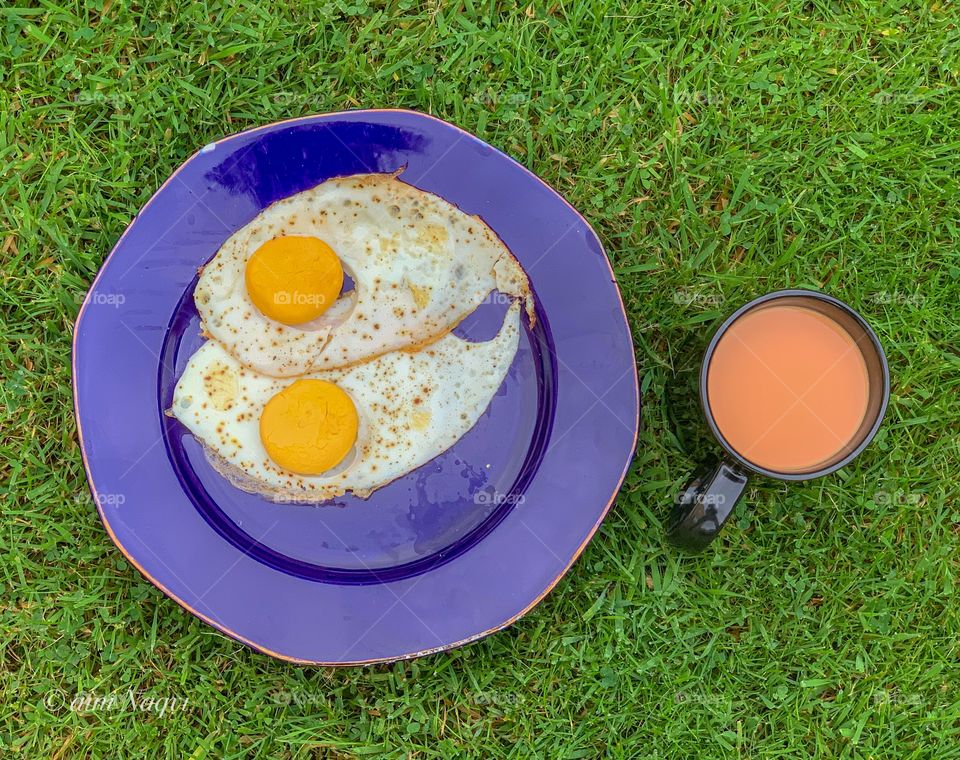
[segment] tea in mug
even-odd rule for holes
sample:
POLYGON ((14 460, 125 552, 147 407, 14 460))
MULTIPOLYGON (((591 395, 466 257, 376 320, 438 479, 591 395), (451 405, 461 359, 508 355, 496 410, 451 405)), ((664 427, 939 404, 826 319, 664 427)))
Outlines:
POLYGON ((727 328, 715 347, 707 369, 707 398, 716 426, 728 445, 748 462, 773 472, 792 473, 813 472, 831 463, 854 440, 864 420, 871 391, 864 354, 850 333, 829 316, 807 306, 771 301, 746 312, 727 328))

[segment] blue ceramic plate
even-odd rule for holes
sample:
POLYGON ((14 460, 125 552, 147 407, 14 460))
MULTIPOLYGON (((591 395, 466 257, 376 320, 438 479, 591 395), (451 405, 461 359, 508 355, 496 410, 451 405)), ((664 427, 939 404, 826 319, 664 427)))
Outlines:
MULTIPOLYGON (((421 113, 388 110, 347 112, 297 119, 243 132, 202 148, 172 175, 129 225, 96 278, 77 319, 74 350, 75 405, 85 465, 105 528, 122 552, 155 586, 212 626, 260 651, 291 661, 321 664, 354 664, 410 658, 464 644, 505 627, 536 605, 564 574, 596 531, 621 484, 635 448, 639 405, 633 348, 624 310, 607 258, 589 224, 553 190, 515 161, 457 127, 421 113), (210 468, 197 443, 181 424, 163 415, 186 361, 202 343, 193 295, 198 270, 231 234, 273 202, 336 176, 403 169, 400 179, 481 216, 507 244, 529 275, 537 299, 538 324, 524 334, 511 371, 478 424, 448 452, 363 500, 348 496, 321 507, 274 504, 234 488, 210 468)), ((495 334, 504 307, 488 303, 457 329, 462 338, 485 341, 495 334)))

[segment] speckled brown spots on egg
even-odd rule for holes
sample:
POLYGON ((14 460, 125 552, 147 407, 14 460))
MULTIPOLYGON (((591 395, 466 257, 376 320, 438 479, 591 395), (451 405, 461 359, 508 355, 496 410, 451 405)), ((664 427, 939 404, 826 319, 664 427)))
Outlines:
MULTIPOLYGON (((314 367, 349 366, 372 358, 371 354, 401 349, 410 344, 419 347, 442 336, 480 301, 491 276, 486 263, 463 271, 463 282, 451 275, 454 266, 492 254, 491 264, 510 256, 498 240, 493 248, 475 249, 478 258, 469 249, 479 244, 486 225, 481 220, 466 222, 467 216, 435 196, 409 186, 390 175, 363 175, 336 179, 270 206, 256 224, 245 227, 229 239, 209 266, 206 281, 197 285, 198 296, 209 285, 208 295, 228 291, 238 282, 242 288, 242 266, 238 269, 222 254, 232 246, 244 255, 266 236, 267 226, 279 221, 281 229, 295 219, 298 231, 320 218, 324 223, 323 237, 343 256, 343 251, 354 251, 356 259, 344 258, 357 285, 352 320, 362 315, 380 325, 375 339, 345 323, 316 331, 294 328, 277 333, 278 343, 266 342, 261 350, 248 336, 255 335, 264 317, 255 311, 226 309, 210 315, 211 304, 200 307, 203 329, 225 344, 235 356, 264 373, 274 375, 295 375, 314 367), (394 276, 417 271, 418 286, 434 286, 427 306, 400 306, 389 298, 404 284, 394 276), (377 233, 358 235, 346 248, 336 231, 343 230, 347 241, 353 228, 345 218, 355 213, 364 218, 363 230, 376 229, 377 233), (366 217, 374 196, 386 212, 373 214, 369 228, 366 217), (376 272, 357 263, 371 258, 390 269, 376 272), (350 199, 352 207, 344 215, 328 204, 350 199), (371 274, 379 274, 376 286, 365 287, 371 274), (465 241, 460 233, 470 227, 475 237, 465 241), (453 287, 436 288, 435 282, 453 282, 453 287), (394 240, 388 233, 392 228, 400 235, 394 240), (208 272, 217 269, 216 283, 208 272), (430 276, 430 269, 438 267, 435 278, 430 276), (404 320, 400 331, 394 320, 404 320), (367 192, 365 202, 357 193, 367 192), (420 238, 422 248, 411 242, 420 238)), ((513 278, 511 291, 522 292, 523 281, 513 278)), ((219 304, 225 300, 217 294, 210 303, 219 304)))
POLYGON ((228 410, 234 405, 239 386, 238 375, 232 368, 224 364, 215 363, 203 377, 203 387, 212 406, 219 411, 228 410))

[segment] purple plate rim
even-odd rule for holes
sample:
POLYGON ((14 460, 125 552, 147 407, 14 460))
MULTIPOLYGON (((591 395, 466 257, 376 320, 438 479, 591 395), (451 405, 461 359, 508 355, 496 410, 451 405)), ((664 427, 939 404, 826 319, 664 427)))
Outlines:
POLYGON ((394 113, 411 115, 431 120, 460 133, 462 138, 469 139, 507 160, 560 199, 596 239, 609 274, 627 333, 631 332, 624 302, 611 264, 600 239, 589 222, 559 191, 528 168, 505 153, 464 129, 431 114, 404 108, 359 108, 299 116, 268 123, 227 135, 196 150, 182 162, 135 213, 97 271, 74 320, 71 357, 74 410, 78 441, 87 482, 101 521, 112 542, 143 577, 181 607, 216 630, 258 652, 292 664, 328 667, 351 667, 408 660, 452 650, 479 640, 507 628, 532 610, 551 592, 572 567, 595 535, 617 497, 632 464, 637 445, 640 423, 640 396, 635 352, 631 351, 632 370, 630 374, 637 414, 632 423, 632 441, 629 456, 606 503, 595 522, 568 561, 544 589, 527 605, 503 622, 465 638, 438 646, 399 655, 346 661, 325 661, 298 657, 275 651, 231 629, 187 603, 146 570, 118 538, 99 499, 88 457, 82 429, 78 383, 77 349, 80 321, 110 261, 119 249, 139 217, 192 160, 210 147, 285 125, 309 122, 320 117, 355 116, 371 113, 394 113))

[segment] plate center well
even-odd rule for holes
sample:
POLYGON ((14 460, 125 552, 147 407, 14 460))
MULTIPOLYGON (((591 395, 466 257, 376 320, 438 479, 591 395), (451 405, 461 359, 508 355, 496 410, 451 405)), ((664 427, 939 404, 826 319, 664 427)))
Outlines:
MULTIPOLYGON (((347 495, 320 505, 277 504, 235 488, 215 471, 191 433, 175 419, 162 417, 167 451, 186 492, 209 524, 222 536, 249 555, 283 572, 323 581, 346 583, 373 583, 416 575, 451 559, 477 543, 513 508, 522 508, 523 492, 541 462, 555 403, 554 377, 543 313, 539 313, 535 330, 523 329, 517 354, 506 378, 477 424, 447 452, 363 499, 347 495)), ((171 405, 174 388, 189 358, 204 342, 193 300, 194 282, 179 303, 165 338, 159 381, 160 414, 171 405)), ((507 300, 494 294, 454 331, 466 340, 483 341, 493 338, 503 320, 507 300)))

